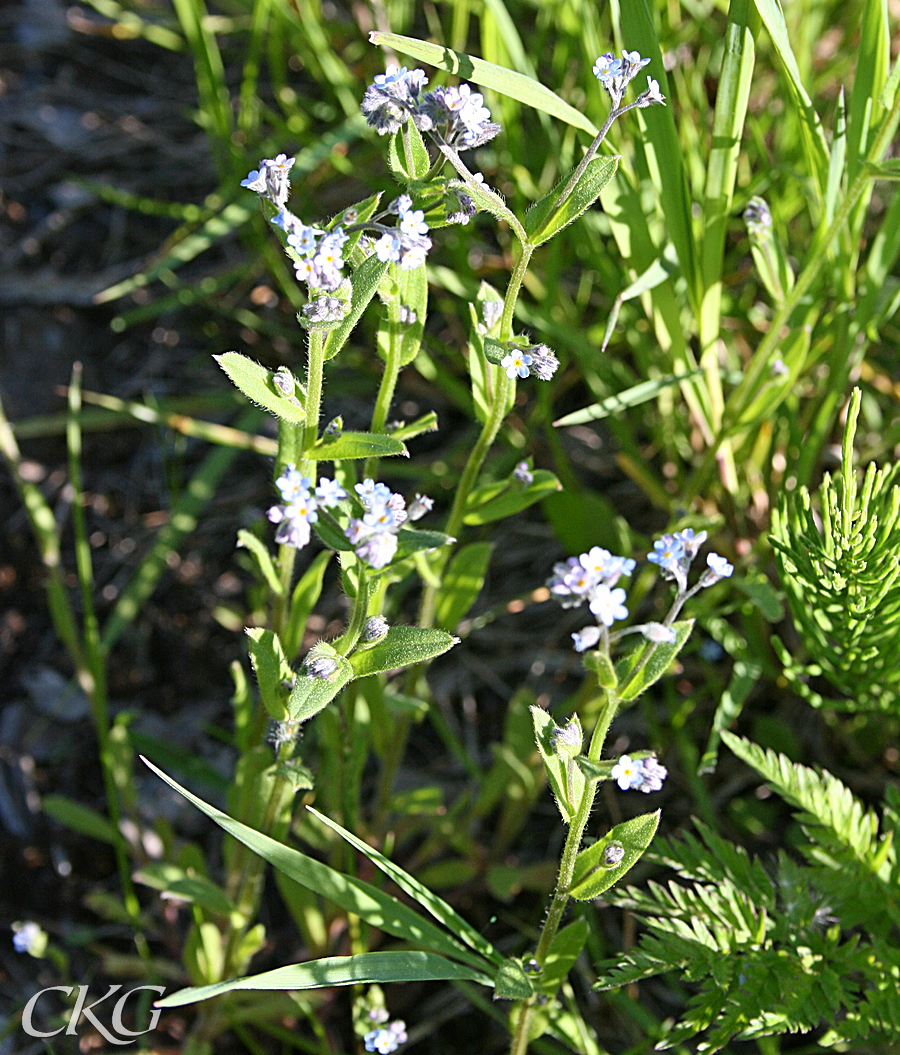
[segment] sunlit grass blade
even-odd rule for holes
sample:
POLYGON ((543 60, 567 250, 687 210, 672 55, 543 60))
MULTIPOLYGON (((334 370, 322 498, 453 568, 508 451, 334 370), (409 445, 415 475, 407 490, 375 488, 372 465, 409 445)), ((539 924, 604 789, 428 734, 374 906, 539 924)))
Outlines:
POLYGON ((103 407, 120 415, 129 417, 141 423, 165 426, 184 435, 195 437, 217 445, 243 450, 249 450, 273 458, 277 453, 277 442, 269 437, 261 436, 236 428, 198 419, 183 413, 175 413, 99 393, 85 391, 81 394, 84 402, 103 407))
POLYGON ((173 5, 192 56, 200 106, 199 111, 202 122, 208 134, 219 171, 220 178, 224 181, 231 172, 233 161, 231 146, 231 135, 233 128, 233 117, 223 59, 214 35, 209 26, 208 18, 209 14, 203 0, 173 0, 173 5))
POLYGON ((549 89, 531 78, 497 65, 453 50, 447 47, 391 33, 372 32, 369 39, 373 44, 384 45, 404 54, 510 97, 595 136, 599 131, 592 122, 549 89))
POLYGON ((814 179, 818 197, 823 199, 827 182, 828 160, 829 153, 819 116, 802 81, 800 70, 789 39, 783 12, 778 0, 753 0, 782 63, 787 77, 789 91, 795 105, 800 123, 803 143, 810 175, 814 179))
POLYGON ((422 945, 457 959, 480 971, 484 969, 485 959, 475 955, 452 936, 394 898, 368 883, 351 876, 342 874, 322 863, 241 823, 192 794, 143 757, 149 768, 219 826, 292 880, 362 918, 375 927, 403 940, 422 945))
MULTIPOLYGON (((699 303, 696 255, 689 198, 681 151, 672 106, 650 106, 639 113, 647 128, 642 146, 666 221, 668 234, 676 250, 683 274, 692 297, 699 303)), ((664 95, 671 95, 662 59, 661 48, 646 0, 627 0, 618 6, 622 37, 628 48, 638 50, 642 56, 650 58, 649 74, 658 80, 664 95)))
POLYGON ((462 966, 436 954, 418 951, 388 952, 363 953, 352 956, 332 957, 286 966, 258 974, 205 986, 184 989, 156 1002, 154 1006, 167 1008, 183 1006, 238 990, 304 990, 337 986, 425 981, 474 981, 486 986, 493 986, 492 978, 482 972, 462 966))
MULTIPOLYGON (((704 350, 719 337, 723 258, 726 231, 731 218, 734 187, 755 61, 755 37, 759 27, 759 19, 751 0, 732 0, 726 29, 723 64, 717 90, 703 204, 703 229, 700 248, 702 295, 699 322, 700 347, 704 350)), ((713 420, 717 428, 721 411, 721 391, 717 369, 706 373, 710 392, 716 392, 718 409, 713 420)))
POLYGON ((890 32, 887 0, 866 0, 862 15, 861 26, 854 79, 849 101, 847 124, 847 161, 849 179, 854 176, 860 159, 865 155, 871 130, 877 126, 882 117, 880 97, 887 80, 890 60, 890 32))
POLYGON ((362 840, 313 808, 307 807, 314 816, 337 833, 346 841, 364 855, 422 907, 475 951, 498 965, 505 958, 490 943, 448 904, 393 862, 362 840))
POLYGON ((687 373, 674 375, 639 383, 621 393, 614 395, 582 409, 568 414, 554 422, 555 426, 562 427, 581 424, 601 419, 654 398, 660 391, 682 383, 701 374, 703 370, 699 367, 687 373))

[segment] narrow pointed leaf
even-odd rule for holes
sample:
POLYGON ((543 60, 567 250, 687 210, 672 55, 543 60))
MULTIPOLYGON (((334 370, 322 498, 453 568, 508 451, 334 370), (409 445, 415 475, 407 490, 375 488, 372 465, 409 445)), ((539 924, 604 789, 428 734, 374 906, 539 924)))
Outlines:
POLYGON ((444 630, 406 626, 391 627, 385 638, 370 648, 355 651, 350 659, 355 677, 364 677, 400 668, 416 663, 425 662, 449 650, 459 640, 444 630))
POLYGON ((237 990, 303 990, 338 986, 419 981, 474 981, 486 986, 492 986, 493 982, 487 974, 455 963, 436 954, 414 951, 394 952, 388 951, 358 954, 354 956, 332 957, 286 966, 258 974, 205 986, 187 988, 155 1002, 156 1007, 179 1007, 237 990))
POLYGON ((318 894, 349 912, 354 913, 374 927, 401 939, 451 956, 480 970, 484 962, 453 937, 391 896, 368 883, 340 872, 241 823, 192 794, 142 756, 144 764, 222 828, 290 879, 306 889, 318 894))
POLYGON ((536 246, 544 243, 583 214, 595 202, 618 168, 619 156, 605 155, 593 159, 588 165, 571 194, 559 211, 555 211, 556 202, 569 181, 572 173, 567 173, 550 192, 538 201, 525 215, 524 226, 531 244, 536 246))
POLYGON ((252 360, 236 352, 228 352, 214 358, 236 387, 251 401, 279 418, 297 424, 302 424, 305 420, 305 411, 296 396, 287 396, 274 384, 274 373, 252 360))
POLYGON ((308 806, 308 811, 337 833, 351 845, 366 856, 422 907, 475 951, 494 963, 501 963, 504 957, 473 927, 446 902, 385 856, 329 818, 308 806))
POLYGON ((330 442, 319 443, 306 455, 318 461, 355 460, 373 457, 377 458, 398 455, 409 454, 402 441, 388 434, 359 432, 343 432, 340 437, 330 442))

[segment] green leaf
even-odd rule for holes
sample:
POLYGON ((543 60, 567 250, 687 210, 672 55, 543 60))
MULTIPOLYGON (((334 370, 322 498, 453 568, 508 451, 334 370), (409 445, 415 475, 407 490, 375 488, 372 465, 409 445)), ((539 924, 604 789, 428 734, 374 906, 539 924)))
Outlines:
POLYGON ((275 569, 271 554, 263 542, 251 532, 245 529, 239 529, 237 536, 237 545, 248 550, 252 556, 256 565, 269 588, 277 596, 282 596, 284 588, 275 569))
POLYGON ((619 698, 623 701, 630 701, 635 699, 661 677, 667 670, 687 640, 694 626, 694 618, 676 622, 671 626, 676 635, 676 643, 655 645, 649 642, 639 647, 617 665, 616 671, 620 685, 618 692, 619 698), (645 664, 635 673, 636 666, 648 652, 652 654, 645 664))
POLYGON ((516 514, 553 493, 561 490, 561 485, 555 474, 547 470, 534 470, 532 482, 523 488, 514 478, 503 484, 504 489, 489 500, 479 504, 485 493, 480 490, 473 492, 467 505, 469 509, 464 518, 465 525, 480 525, 516 514))
POLYGON ((487 360, 494 365, 499 366, 504 358, 510 353, 511 343, 503 342, 499 341, 492 337, 486 336, 483 340, 483 345, 484 355, 487 360))
POLYGON ((617 394, 608 397, 581 410, 572 412, 553 422, 554 427, 562 427, 581 424, 602 419, 610 415, 653 399, 659 392, 703 374, 703 369, 699 367, 689 371, 639 383, 617 394))
POLYGON ((559 211, 554 211, 556 203, 572 175, 568 172, 550 192, 533 205, 525 215, 524 224, 530 244, 537 246, 544 243, 583 214, 597 199, 604 188, 615 175, 619 160, 618 156, 605 155, 593 159, 587 166, 575 187, 559 211))
POLYGON ((42 796, 41 807, 44 813, 71 830, 114 845, 118 842, 116 830, 107 818, 98 812, 66 796, 54 794, 42 796))
POLYGON ((810 170, 817 182, 820 199, 824 194, 827 179, 828 150, 820 119, 803 84, 798 63, 791 46, 783 11, 778 0, 755 0, 756 7, 767 29, 787 75, 788 84, 800 122, 803 144, 810 170))
POLYGON ((574 816, 585 790, 586 782, 585 776, 577 764, 573 763, 571 769, 572 796, 569 792, 569 765, 557 754, 553 738, 556 724, 551 716, 541 706, 531 706, 530 710, 534 727, 535 741, 544 764, 552 791, 563 820, 568 824, 574 816))
POLYGON ((365 677, 429 660, 449 650, 459 640, 444 630, 405 626, 391 627, 385 638, 370 648, 354 652, 349 661, 355 677, 365 677))
POLYGON ((512 959, 506 959, 500 964, 494 979, 494 999, 519 1000, 525 1000, 532 996, 534 991, 531 982, 519 961, 512 959))
POLYGON ((276 721, 284 721, 289 715, 283 683, 293 677, 293 672, 282 651, 281 644, 274 632, 268 629, 247 627, 246 632, 248 638, 251 663, 258 682, 261 697, 268 713, 276 721))
POLYGON ((389 434, 358 432, 343 432, 337 439, 318 443, 306 455, 318 461, 355 460, 373 457, 377 458, 398 455, 409 455, 402 441, 389 434))
POLYGON ((347 911, 355 914, 374 927, 399 938, 451 956, 480 970, 484 962, 453 937, 394 898, 370 884, 351 876, 344 875, 324 864, 241 823, 192 794, 142 756, 142 760, 151 770, 223 829, 300 886, 322 896, 347 911))
POLYGON ((489 88, 596 136, 599 131, 584 114, 569 105, 549 89, 531 78, 494 64, 453 50, 443 46, 391 33, 372 32, 369 39, 371 43, 385 46, 468 80, 489 88))
POLYGON ((431 530, 417 529, 404 525, 398 532, 398 546, 397 553, 391 563, 394 564, 417 552, 432 550, 449 544, 456 540, 442 532, 431 530))
POLYGON ((354 546, 349 541, 341 527, 326 510, 320 510, 318 518, 312 526, 315 533, 326 546, 338 552, 350 552, 354 550, 354 546))
POLYGON ((424 433, 438 431, 438 419, 435 410, 429 412, 412 422, 398 426, 391 431, 392 436, 403 441, 414 438, 424 433))
POLYGON ((494 544, 486 542, 475 542, 462 547, 453 557, 444 573, 435 604, 435 621, 437 626, 452 632, 469 611, 480 593, 484 583, 494 544))
POLYGON ((350 279, 352 287, 351 305, 348 313, 340 324, 330 330, 324 341, 324 357, 326 361, 336 356, 347 340, 375 293, 388 268, 388 262, 379 260, 373 255, 362 262, 352 275, 350 279))
POLYGON ((335 822, 308 806, 310 812, 370 860, 423 908, 477 953, 496 964, 502 962, 503 957, 491 944, 447 903, 389 859, 335 822))
POLYGON ((300 674, 298 675, 288 703, 290 718, 295 721, 304 722, 326 707, 355 676, 354 670, 349 661, 343 657, 337 657, 338 668, 330 678, 324 678, 300 674))
POLYGON ((427 147, 420 132, 413 122, 408 120, 401 129, 390 137, 388 152, 388 163, 395 176, 408 183, 417 180, 423 180, 427 175, 431 167, 431 162, 427 147))
POLYGON ((162 893, 192 904, 196 904, 213 915, 228 916, 233 910, 233 906, 221 888, 203 875, 193 874, 178 866, 164 862, 150 862, 139 869, 134 876, 134 880, 162 893))
POLYGON ((868 175, 875 179, 895 181, 900 179, 900 158, 892 158, 879 162, 865 161, 864 167, 868 175))
POLYGON ((661 810, 645 814, 616 825, 602 838, 592 845, 581 851, 576 859, 570 896, 581 901, 593 900, 616 883, 641 857, 649 845, 658 827, 661 810), (604 865, 604 855, 610 844, 618 844, 624 852, 618 863, 610 867, 604 865))
POLYGON ((559 931, 552 941, 540 976, 537 981, 537 989, 546 996, 554 997, 586 944, 589 931, 588 922, 583 917, 575 920, 559 931))
POLYGON ((410 950, 401 952, 374 952, 342 957, 332 957, 286 966, 258 974, 205 986, 184 989, 154 1003, 158 1007, 176 1007, 194 1003, 237 990, 301 990, 361 984, 383 984, 412 981, 474 981, 486 986, 494 984, 489 976, 480 971, 465 967, 436 954, 410 950))
POLYGON ((305 422, 305 411, 296 396, 286 396, 274 383, 274 373, 252 360, 236 352, 227 352, 214 358, 236 387, 251 401, 279 418, 299 425, 305 422))

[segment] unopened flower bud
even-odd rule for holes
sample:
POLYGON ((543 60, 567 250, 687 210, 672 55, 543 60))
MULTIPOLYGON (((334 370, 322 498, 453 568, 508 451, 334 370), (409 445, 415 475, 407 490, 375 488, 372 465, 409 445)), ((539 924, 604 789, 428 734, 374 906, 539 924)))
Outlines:
POLYGON ((623 845, 618 842, 610 842, 604 849, 602 853, 602 863, 604 867, 611 868, 620 864, 624 857, 625 853, 623 845))
POLYGON ((407 509, 408 517, 412 522, 420 519, 433 509, 434 502, 430 497, 417 494, 407 509))
POLYGON ((558 756, 565 758, 573 758, 581 752, 583 740, 582 727, 577 715, 574 715, 564 727, 556 727, 551 734, 553 745, 558 756))
POLYGON ((382 615, 372 617, 367 620, 361 636, 363 642, 367 644, 371 644, 382 640, 387 634, 389 630, 389 625, 386 619, 382 615))
POLYGON ((273 382, 276 388, 284 395, 289 397, 295 395, 295 380, 293 375, 289 368, 285 366, 280 366, 273 376, 273 382))
POLYGON ((323 438, 335 439, 341 436, 343 429, 343 419, 340 415, 331 420, 326 426, 323 433, 323 438))

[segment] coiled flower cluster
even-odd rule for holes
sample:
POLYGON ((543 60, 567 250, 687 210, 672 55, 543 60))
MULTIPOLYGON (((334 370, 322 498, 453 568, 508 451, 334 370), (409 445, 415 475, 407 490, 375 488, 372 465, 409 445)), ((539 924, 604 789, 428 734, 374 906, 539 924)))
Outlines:
POLYGON ((385 74, 376 76, 374 82, 366 91, 361 106, 369 125, 382 135, 396 133, 410 118, 420 131, 430 133, 438 142, 458 150, 473 149, 487 142, 499 133, 500 126, 492 122, 490 111, 484 105, 483 96, 466 84, 455 87, 439 87, 422 95, 422 89, 429 82, 423 70, 410 70, 390 64, 385 74))
MULTIPOLYGON (((617 58, 611 53, 606 53, 598 58, 593 68, 594 75, 610 96, 614 109, 619 109, 626 87, 639 71, 649 63, 650 59, 641 57, 638 52, 623 51, 622 58, 617 58)), ((665 98, 661 93, 659 83, 648 75, 648 87, 629 108, 634 107, 642 108, 655 104, 665 104, 665 98)))
POLYGON ((347 497, 346 491, 335 481, 325 478, 320 479, 313 492, 311 479, 300 475, 294 464, 288 464, 276 483, 284 504, 272 506, 268 511, 269 520, 278 525, 275 541, 301 549, 310 541, 311 525, 318 521, 318 507, 333 508, 340 500, 347 497))
POLYGON ((426 514, 433 506, 433 500, 418 494, 407 510, 405 499, 400 494, 391 492, 385 484, 368 479, 354 486, 365 513, 361 518, 352 518, 344 533, 354 547, 357 556, 375 569, 380 569, 390 562, 397 550, 398 542, 397 534, 407 520, 417 520, 426 514))

